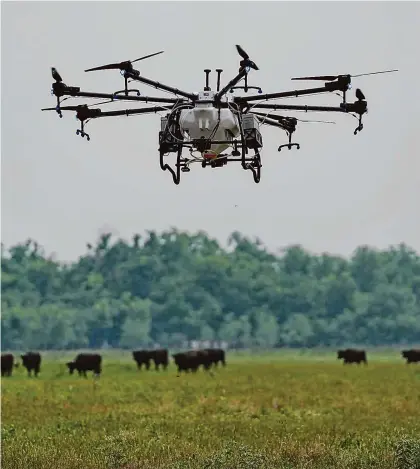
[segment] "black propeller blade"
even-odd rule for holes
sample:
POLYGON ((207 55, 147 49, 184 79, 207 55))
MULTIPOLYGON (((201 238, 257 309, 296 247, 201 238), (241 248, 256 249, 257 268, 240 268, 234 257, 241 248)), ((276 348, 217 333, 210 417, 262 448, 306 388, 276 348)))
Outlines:
POLYGON ((236 45, 237 50, 238 52, 244 60, 248 60, 249 58, 249 56, 248 55, 240 45, 236 45))
POLYGON ((236 45, 237 50, 239 54, 243 59, 240 63, 241 69, 248 67, 252 68, 256 70, 259 70, 258 66, 252 61, 249 58, 249 56, 240 45, 236 45))
POLYGON ((296 77, 290 79, 292 80, 315 80, 328 81, 332 81, 337 79, 342 76, 357 77, 370 75, 384 73, 389 73, 399 71, 396 69, 394 70, 390 70, 375 72, 353 75, 348 74, 340 75, 330 75, 316 76, 296 77))
MULTIPOLYGON (((82 104, 84 105, 78 105, 60 106, 59 108, 60 110, 64 110, 79 111, 84 110, 82 109, 90 110, 86 104, 82 104)), ((44 108, 40 110, 42 111, 57 111, 57 107, 53 107, 49 108, 44 108)))
POLYGON ((358 100, 363 101, 361 100, 365 100, 365 96, 362 91, 358 88, 357 87, 355 94, 358 100))
POLYGON ((63 81, 60 75, 55 67, 51 67, 51 71, 53 79, 58 83, 63 81))
POLYGON ((85 70, 85 72, 86 72, 101 70, 118 69, 128 71, 134 70, 132 64, 134 63, 159 54, 163 53, 165 51, 159 51, 159 52, 147 55, 139 58, 132 61, 123 61, 119 63, 114 63, 96 67, 85 70))

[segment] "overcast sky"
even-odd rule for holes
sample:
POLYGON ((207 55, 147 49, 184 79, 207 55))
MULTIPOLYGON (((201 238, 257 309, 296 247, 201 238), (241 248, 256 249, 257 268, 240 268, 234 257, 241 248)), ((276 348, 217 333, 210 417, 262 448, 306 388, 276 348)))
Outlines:
MULTIPOLYGON (((1 2, 2 154, 2 241, 8 246, 31 237, 63 260, 75 259, 85 251, 86 242, 95 241, 100 233, 108 230, 125 239, 151 228, 160 231, 173 227, 192 232, 202 229, 224 242, 233 230, 258 237, 272 250, 297 243, 314 252, 328 251, 348 256, 358 245, 368 244, 382 249, 403 241, 420 252, 420 218, 419 85, 420 3, 414 2, 115 2, 1 2), (348 115, 295 113, 298 118, 334 120, 336 125, 300 123, 293 139, 301 144, 301 150, 276 152, 279 144, 287 142, 285 132, 263 126, 264 151, 261 183, 255 185, 251 174, 235 163, 214 170, 196 165, 175 187, 169 173, 161 171, 158 160, 159 115, 97 119, 87 124, 90 142, 75 135, 79 124, 71 111, 60 120, 55 112, 41 112, 40 108, 56 105, 51 90, 50 66, 56 66, 67 85, 80 86, 83 91, 112 92, 123 88, 123 80, 118 71, 84 73, 84 69, 112 62, 134 59, 163 49, 165 53, 136 64, 144 76, 193 93, 203 89, 205 68, 223 68, 222 85, 235 75, 240 60, 234 44, 240 44, 261 69, 250 74, 248 83, 261 86, 266 93, 319 84, 315 82, 291 82, 291 76, 347 73, 354 74, 397 68, 400 72, 355 78, 348 99, 352 102, 356 86, 362 89, 370 106, 361 134, 352 135, 358 121, 348 115)), ((338 95, 293 99, 297 103, 339 105, 338 95)), ((169 96, 139 82, 142 95, 169 96)), ((133 107, 119 102, 112 109, 133 107)), ((211 73, 211 84, 215 88, 216 72, 211 73)))

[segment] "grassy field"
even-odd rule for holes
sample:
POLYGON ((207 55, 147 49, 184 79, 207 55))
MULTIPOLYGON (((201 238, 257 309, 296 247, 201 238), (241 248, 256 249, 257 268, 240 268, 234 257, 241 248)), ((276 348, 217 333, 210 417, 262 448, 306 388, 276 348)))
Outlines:
POLYGON ((103 374, 99 380, 68 375, 62 363, 76 354, 45 353, 40 376, 36 379, 27 377, 22 369, 15 370, 13 377, 2 379, 2 469, 66 469, 75 468, 178 469, 185 468, 228 469, 323 468, 356 469, 420 468, 420 399, 420 365, 407 366, 396 351, 377 351, 368 355, 369 366, 344 366, 336 360, 334 351, 259 353, 258 355, 227 353, 227 367, 209 375, 202 371, 178 377, 173 364, 166 372, 138 372, 129 353, 105 352, 103 374), (410 459, 418 458, 417 465, 410 465, 410 459))

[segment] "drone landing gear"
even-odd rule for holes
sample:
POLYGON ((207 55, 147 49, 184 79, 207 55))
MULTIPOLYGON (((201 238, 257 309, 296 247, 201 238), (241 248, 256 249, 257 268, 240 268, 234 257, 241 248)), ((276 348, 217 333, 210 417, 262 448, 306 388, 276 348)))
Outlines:
POLYGON ((163 171, 168 170, 171 174, 175 185, 179 185, 180 181, 180 172, 189 172, 190 168, 186 166, 184 162, 181 162, 182 149, 182 145, 179 145, 177 152, 177 157, 175 166, 175 170, 166 163, 164 163, 164 157, 165 153, 161 149, 159 150, 160 156, 160 166, 163 171))
POLYGON ((138 89, 128 89, 128 77, 127 77, 124 72, 125 87, 124 90, 117 91, 113 93, 113 97, 114 96, 121 94, 125 94, 125 96, 128 96, 130 92, 136 93, 138 97, 139 96, 142 95, 138 89))
POLYGON ((57 102, 56 111, 60 118, 62 118, 63 117, 60 106, 60 100, 58 96, 57 98, 57 102))
POLYGON ((280 145, 278 148, 279 153, 280 152, 282 148, 286 147, 290 150, 291 150, 293 146, 297 146, 296 147, 299 151, 300 147, 300 144, 296 143, 291 143, 292 132, 288 134, 289 139, 289 143, 280 145))
POLYGON ((261 179, 261 159, 259 151, 254 147, 254 157, 250 158, 246 158, 247 150, 244 144, 242 147, 242 153, 241 162, 243 170, 251 170, 253 175, 254 182, 259 183, 261 179))
POLYGON ((87 141, 90 141, 90 136, 84 130, 84 121, 81 121, 81 128, 76 130, 76 135, 80 135, 83 139, 86 135, 87 141))
POLYGON ((124 96, 128 96, 130 92, 136 93, 138 97, 139 96, 142 95, 138 89, 126 89, 124 90, 120 90, 113 93, 113 96, 116 96, 123 93, 126 95, 124 96))
POLYGON ((253 177, 255 183, 259 183, 261 179, 261 166, 262 168, 260 153, 257 151, 255 151, 255 155, 250 163, 246 163, 244 169, 247 169, 252 171, 253 177))
POLYGON ((262 90, 260 87, 254 86, 248 86, 248 80, 247 82, 248 76, 248 74, 245 74, 244 80, 245 84, 244 86, 235 86, 230 89, 230 93, 233 93, 235 89, 243 89, 246 94, 249 91, 247 90, 253 89, 257 90, 259 94, 262 94, 262 90))
POLYGON ((358 135, 356 134, 361 131, 363 129, 362 116, 363 115, 359 115, 359 123, 358 127, 354 130, 354 135, 358 135))

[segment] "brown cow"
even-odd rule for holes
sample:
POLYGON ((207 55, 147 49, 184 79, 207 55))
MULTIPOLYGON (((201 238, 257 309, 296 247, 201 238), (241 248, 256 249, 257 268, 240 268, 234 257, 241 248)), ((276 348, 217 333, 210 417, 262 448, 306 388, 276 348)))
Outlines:
POLYGON ((222 349, 204 349, 204 351, 208 352, 210 359, 211 363, 216 367, 217 367, 219 362, 221 362, 223 366, 226 366, 225 357, 225 351, 222 349))
POLYGON ((205 370, 209 370, 212 364, 210 356, 208 352, 204 350, 193 351, 188 351, 186 352, 173 354, 174 361, 178 368, 178 374, 182 371, 189 372, 189 371, 196 372, 201 365, 205 370))
POLYGON ((13 367, 14 363, 14 358, 13 354, 2 354, 1 357, 1 376, 12 376, 13 367))
POLYGON ((69 370, 71 376, 76 369, 80 375, 86 376, 86 371, 93 371, 94 374, 98 376, 100 375, 102 370, 101 367, 102 359, 101 355, 92 353, 79 353, 74 361, 66 363, 69 370))
POLYGON ((403 350, 401 353, 403 358, 405 358, 407 364, 420 362, 420 349, 412 349, 408 350, 403 350))
POLYGON ((364 350, 360 350, 348 348, 348 349, 338 351, 337 356, 338 359, 343 359, 343 364, 346 364, 355 363, 359 364, 363 362, 367 364, 366 352, 364 350))
POLYGON ((21 355, 22 363, 23 367, 25 367, 28 373, 28 377, 32 375, 32 370, 34 371, 35 377, 37 377, 40 371, 41 357, 40 353, 36 352, 29 352, 24 355, 21 355))

